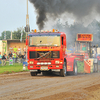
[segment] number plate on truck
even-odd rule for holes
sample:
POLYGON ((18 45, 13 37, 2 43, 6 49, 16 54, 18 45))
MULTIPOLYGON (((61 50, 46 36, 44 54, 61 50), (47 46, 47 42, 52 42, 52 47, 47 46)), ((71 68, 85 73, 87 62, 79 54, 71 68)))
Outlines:
POLYGON ((49 70, 48 67, 49 66, 41 66, 41 70, 49 70))

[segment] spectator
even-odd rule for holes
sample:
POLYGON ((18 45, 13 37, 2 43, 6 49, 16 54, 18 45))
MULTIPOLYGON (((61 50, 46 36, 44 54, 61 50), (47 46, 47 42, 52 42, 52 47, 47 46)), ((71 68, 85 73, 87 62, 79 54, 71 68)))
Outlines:
POLYGON ((10 58, 12 58, 12 53, 11 50, 8 56, 10 58))
POLYGON ((17 49, 15 45, 14 52, 17 52, 17 49))
POLYGON ((21 50, 20 45, 18 49, 19 54, 21 54, 21 50))
POLYGON ((18 58, 18 53, 16 51, 16 58, 15 62, 17 62, 18 58))
POLYGON ((5 53, 2 58, 2 66, 5 65, 6 65, 6 63, 7 57, 5 53))
POLYGON ((24 53, 26 53, 26 45, 24 48, 24 53))
POLYGON ((18 55, 19 61, 17 62, 21 63, 21 54, 18 55))
POLYGON ((16 53, 14 51, 13 56, 13 60, 15 64, 16 58, 16 53))
POLYGON ((13 52, 13 47, 11 45, 9 48, 9 51, 13 52))
POLYGON ((0 53, 0 65, 1 63, 1 58, 2 60, 1 51, 0 53))
POLYGON ((21 56, 22 60, 22 64, 25 60, 25 56, 24 52, 21 56))

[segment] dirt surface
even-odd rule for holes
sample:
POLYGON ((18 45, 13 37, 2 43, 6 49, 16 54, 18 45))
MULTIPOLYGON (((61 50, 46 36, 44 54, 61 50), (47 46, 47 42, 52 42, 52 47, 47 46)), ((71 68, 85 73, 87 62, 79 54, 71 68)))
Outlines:
POLYGON ((43 76, 42 74, 32 77, 29 72, 24 72, 22 73, 12 74, 0 75, 0 100, 100 100, 100 73, 84 74, 79 75, 75 76, 71 76, 61 77, 57 75, 47 76, 43 76))

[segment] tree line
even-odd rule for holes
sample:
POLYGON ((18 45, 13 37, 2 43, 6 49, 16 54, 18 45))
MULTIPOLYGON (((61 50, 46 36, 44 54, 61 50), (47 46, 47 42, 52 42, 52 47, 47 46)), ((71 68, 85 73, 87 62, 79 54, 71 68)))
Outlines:
MULTIPOLYGON (((53 26, 52 28, 57 29, 61 32, 65 32, 67 37, 67 46, 74 46, 76 38, 77 33, 92 33, 93 35, 93 44, 96 45, 97 43, 100 48, 100 21, 95 20, 94 19, 91 23, 86 26, 85 26, 83 22, 79 23, 80 22, 74 22, 74 24, 69 25, 67 21, 63 24, 59 21, 54 25, 53 26)), ((23 33, 22 38, 22 39, 26 39, 26 33, 24 29, 23 31, 21 27, 16 29, 18 30, 17 31, 13 31, 12 34, 12 39, 20 39, 21 37, 21 33, 23 33)), ((11 39, 11 31, 6 31, 6 39, 11 39)), ((4 30, 1 34, 0 39, 1 40, 5 39, 4 38, 5 31, 4 30)))
MULTIPOLYGON (((22 28, 17 28, 17 30, 12 32, 12 39, 21 39, 21 32, 23 34, 22 37, 22 39, 26 39, 26 35, 25 30, 22 30, 22 28)), ((5 38, 4 37, 5 32, 6 34, 6 39, 11 39, 11 31, 4 31, 1 33, 0 40, 4 40, 5 38)))

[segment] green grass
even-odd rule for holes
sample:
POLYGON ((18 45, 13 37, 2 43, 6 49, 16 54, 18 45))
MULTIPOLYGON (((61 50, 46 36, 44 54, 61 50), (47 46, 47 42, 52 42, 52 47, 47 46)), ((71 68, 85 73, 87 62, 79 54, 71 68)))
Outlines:
MULTIPOLYGON (((9 65, 8 62, 5 66, 1 66, 0 64, 0 74, 6 74, 18 72, 23 72, 23 65, 18 63, 13 64, 15 65, 9 65)), ((27 66, 25 71, 28 71, 27 66)))

